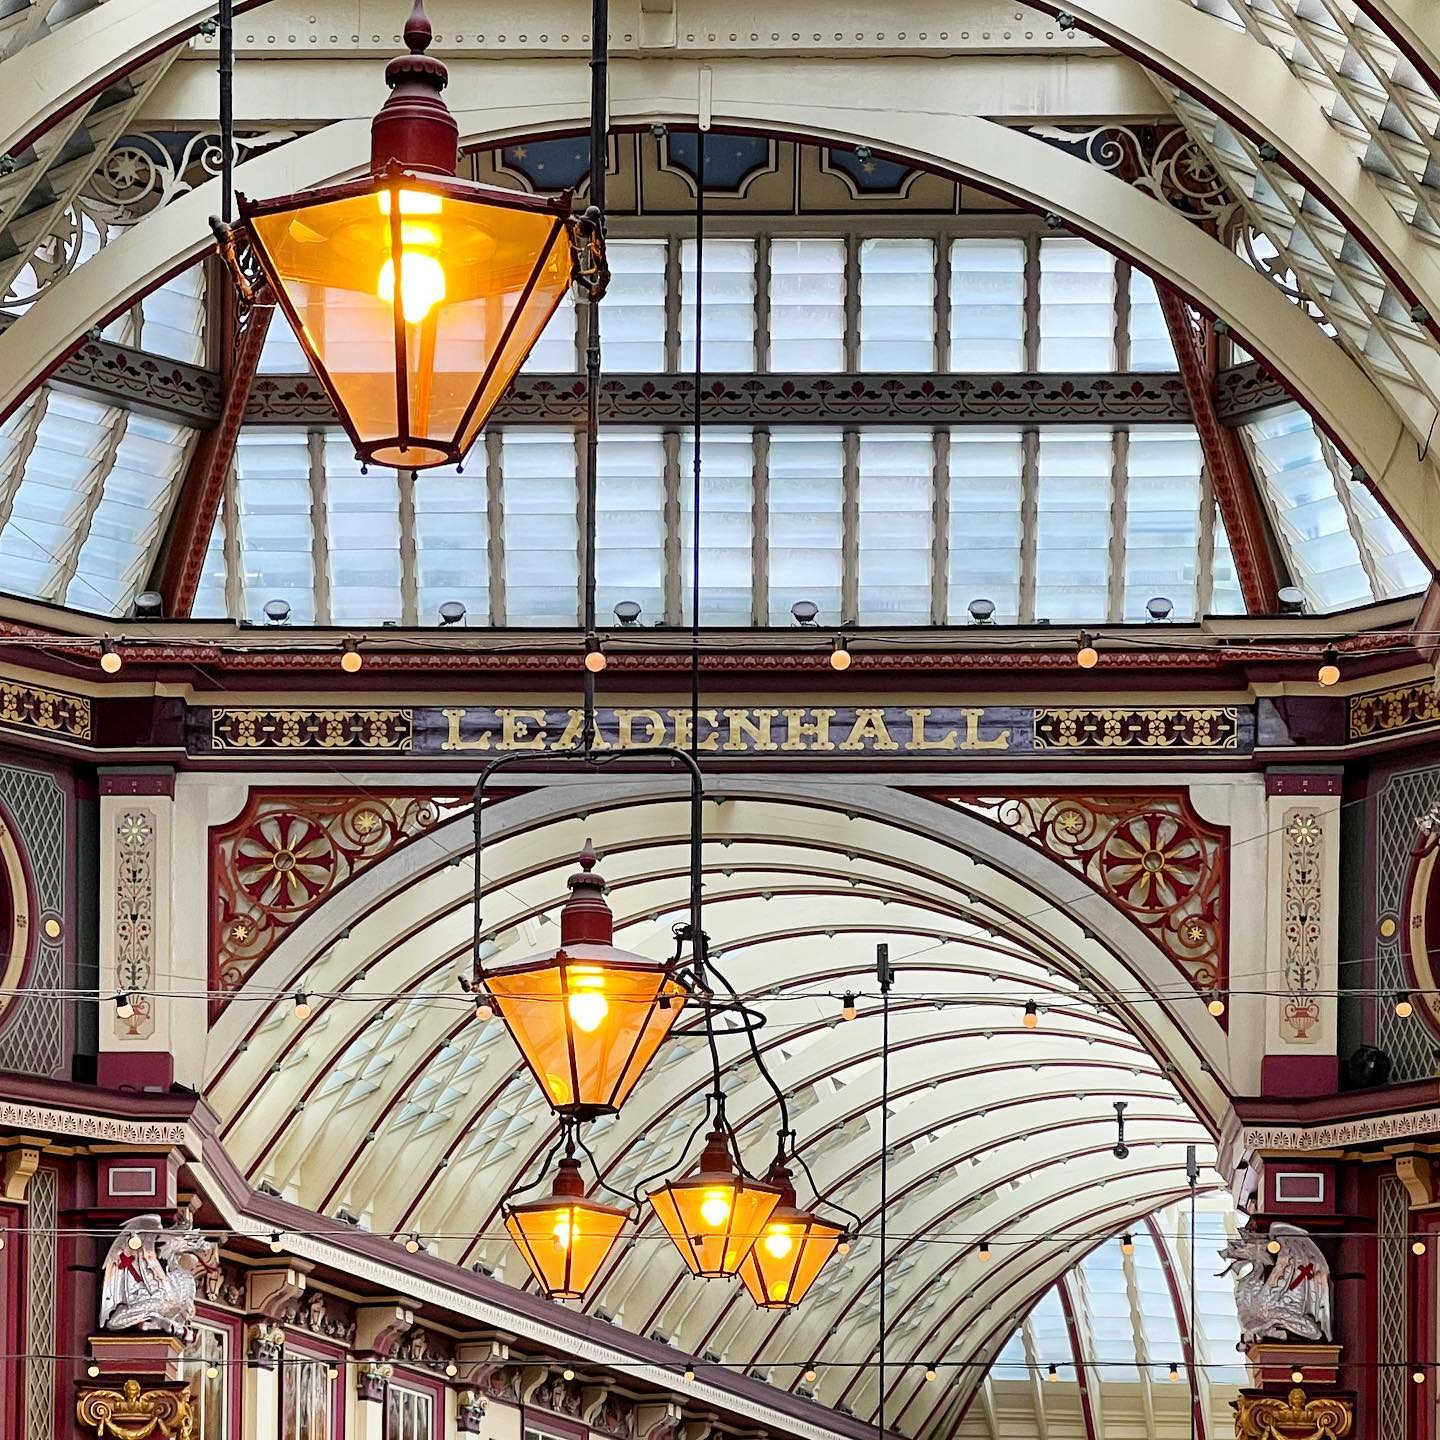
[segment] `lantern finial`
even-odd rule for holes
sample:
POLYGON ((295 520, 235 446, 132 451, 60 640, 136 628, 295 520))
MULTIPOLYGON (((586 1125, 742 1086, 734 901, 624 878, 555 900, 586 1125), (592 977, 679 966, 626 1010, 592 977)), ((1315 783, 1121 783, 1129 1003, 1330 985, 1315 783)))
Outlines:
POLYGON ((402 31, 409 53, 389 61, 384 79, 392 92, 372 122, 371 171, 381 173, 393 162, 405 169, 436 172, 453 177, 458 153, 458 126, 439 94, 448 84, 448 69, 440 60, 425 53, 434 36, 422 0, 417 0, 402 31))
POLYGON ((424 7, 423 0, 416 0, 404 28, 403 37, 412 54, 421 54, 427 50, 433 39, 433 31, 424 7))
POLYGON ((591 841, 588 837, 578 858, 581 869, 570 876, 567 883, 571 893, 561 910, 560 923, 560 943, 562 948, 579 944, 611 945, 613 941, 613 915, 604 897, 605 881, 594 869, 598 857, 591 841))

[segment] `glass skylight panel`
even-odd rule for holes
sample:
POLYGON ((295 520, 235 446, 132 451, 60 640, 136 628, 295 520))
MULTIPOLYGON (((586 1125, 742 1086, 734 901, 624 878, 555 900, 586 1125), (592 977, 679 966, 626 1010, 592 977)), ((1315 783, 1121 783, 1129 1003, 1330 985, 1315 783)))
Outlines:
POLYGON ((505 432, 502 444, 506 619, 511 626, 574 626, 578 618, 578 587, 576 582, 579 541, 575 435, 568 429, 538 429, 505 432))
POLYGON ((1075 1380, 1074 1354, 1058 1289, 1052 1288, 1045 1292, 1032 1311, 1027 1322, 1033 1338, 1033 1345, 1038 1363, 1046 1367, 1054 1363, 1065 1380, 1075 1380))
POLYGON ((234 489, 237 525, 244 563, 243 584, 244 618, 261 622, 265 603, 273 598, 289 601, 293 623, 313 623, 315 616, 315 587, 309 446, 307 432, 286 430, 243 430, 236 448, 234 489))
POLYGON ((1347 478, 1344 482, 1349 500, 1361 526, 1361 537, 1381 592, 1380 598, 1391 598, 1418 593, 1430 583, 1428 570, 1366 485, 1347 478))
POLYGON ((261 349, 258 370, 259 374, 307 374, 311 369, 309 362, 293 330, 282 315, 275 311, 271 317, 261 349))
POLYGON ((1067 429, 1042 431, 1038 443, 1038 510, 1035 529, 1036 617, 1060 623, 1089 621, 1108 615, 1112 492, 1112 438, 1110 433, 1067 429))
POLYGON ((1118 1240, 1110 1240, 1088 1253, 1081 1264, 1090 1319, 1090 1330, 1101 1379, 1134 1383, 1138 1378, 1132 1313, 1122 1255, 1118 1240))
POLYGON ((949 451, 948 618, 951 623, 968 623, 970 601, 983 598, 994 602, 996 623, 1014 623, 1021 614, 1022 519, 1023 508, 1022 443, 1020 431, 951 430, 949 451))
POLYGON ((397 472, 385 466, 363 466, 355 459, 352 442, 341 432, 326 435, 324 457, 327 556, 329 573, 329 621, 336 625, 372 623, 401 616, 401 567, 399 521, 399 483, 397 472))
POLYGON ((601 343, 603 368, 615 372, 650 372, 666 370, 666 274, 667 248, 665 240, 609 239, 606 248, 612 278, 601 306, 601 343))
POLYGON ((952 241, 950 256, 950 370, 956 372, 1018 372, 1024 370, 1026 242, 1011 237, 960 238, 952 241))
POLYGON ((454 599, 467 606, 467 623, 484 625, 490 618, 489 530, 487 505, 486 446, 481 442, 473 448, 460 475, 444 467, 417 472, 414 483, 415 551, 418 621, 422 624, 436 624, 441 604, 454 599))
POLYGON ((1110 371, 1115 367, 1115 260, 1105 251, 1085 240, 1063 237, 1040 241, 1040 338, 1038 364, 1041 371, 1110 371))
POLYGON ((859 622, 866 624, 930 624, 934 546, 934 443, 930 432, 876 431, 861 434, 859 446, 859 622))
POLYGON ((1135 1231, 1135 1249, 1133 1260, 1141 1323, 1141 1333, 1147 1354, 1149 1372, 1152 1380, 1165 1382, 1170 1364, 1182 1362, 1184 1353, 1170 1285, 1151 1233, 1147 1229, 1135 1231))
POLYGON ((144 350, 194 364, 202 364, 206 357, 204 264, 197 262, 142 299, 139 344, 144 350))
POLYGON ((228 616, 227 586, 228 571, 225 538, 227 522, 223 500, 215 517, 207 543, 191 615, 197 618, 224 618, 228 616))
POLYGON ((577 352, 577 310, 574 287, 566 291, 559 305, 521 366, 522 373, 577 373, 581 368, 581 362, 577 352))
POLYGON ((932 371, 935 366, 935 247, 931 239, 873 238, 860 242, 859 317, 860 369, 866 371, 932 371))
POLYGON ((1153 279, 1143 271, 1132 268, 1130 272, 1129 303, 1129 355, 1128 368, 1133 371, 1153 372, 1178 370, 1178 362, 1153 279))
POLYGON ((1197 612, 1203 453, 1194 429, 1176 430, 1138 428, 1129 432, 1125 524, 1124 620, 1141 622, 1147 618, 1146 603, 1151 597, 1167 597, 1173 602, 1172 620, 1192 620, 1197 612))
POLYGON ((995 1380, 1029 1380, 1030 1372, 1024 1342, 1023 1325, 1017 1325, 998 1356, 990 1372, 995 1380))
POLYGON ((801 428, 772 431, 769 450, 768 563, 770 624, 791 624, 790 606, 798 600, 811 600, 818 606, 822 623, 840 623, 844 566, 843 541, 843 488, 844 446, 840 432, 801 428))
MULTIPOLYGON (((709 427, 702 432, 701 494, 702 516, 700 555, 701 623, 706 625, 743 626, 751 623, 752 608, 753 492, 753 436, 747 428, 709 427)), ((683 619, 688 623, 691 616, 693 507, 690 465, 694 432, 682 432, 680 443, 681 463, 680 508, 681 534, 681 566, 680 583, 683 619)))
POLYGON ((634 600, 642 606, 642 619, 651 622, 664 616, 665 530, 665 450, 661 431, 616 428, 600 432, 598 449, 597 544, 597 611, 603 623, 609 623, 617 601, 634 600))
POLYGON ((1211 563, 1211 592, 1207 613, 1221 615, 1244 615, 1247 611, 1227 530, 1219 506, 1214 506, 1214 551, 1211 563))
MULTIPOLYGON (((704 247, 702 369, 707 372, 747 372, 755 369, 756 243, 748 239, 707 239, 704 247)), ((681 282, 680 369, 693 369, 695 335, 696 244, 692 239, 681 242, 681 282)))
POLYGON ((808 238, 774 238, 770 245, 770 308, 769 313, 770 351, 768 369, 772 371, 829 372, 844 370, 846 247, 842 239, 808 238))

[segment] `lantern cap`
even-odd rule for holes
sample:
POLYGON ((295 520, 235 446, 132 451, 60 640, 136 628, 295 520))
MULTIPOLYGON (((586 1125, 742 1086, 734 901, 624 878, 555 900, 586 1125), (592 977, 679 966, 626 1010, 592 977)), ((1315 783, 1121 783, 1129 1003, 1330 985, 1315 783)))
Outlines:
POLYGON ((777 1189, 780 1197, 777 1206, 777 1211, 784 1209, 798 1212, 797 1198, 791 1172, 781 1159, 777 1159, 772 1165, 765 1178, 766 1183, 777 1189))
POLYGON ((717 1177, 734 1178, 737 1169, 728 1133, 718 1126, 707 1133, 706 1141, 693 1178, 713 1176, 717 1177))
POLYGON ((591 944, 609 946, 613 944, 613 915, 604 897, 606 886, 602 877, 594 869, 598 857, 591 841, 588 837, 579 856, 580 869, 569 877, 567 883, 571 893, 560 912, 560 944, 562 948, 583 944, 591 944))
POLYGON ((458 155, 458 126, 439 93, 448 85, 448 68, 439 60, 426 54, 434 36, 422 0, 416 0, 402 33, 409 53, 393 58, 386 67, 385 79, 392 92, 372 121, 371 170, 378 175, 392 165, 454 175, 458 155))
POLYGON ((567 1155, 560 1159, 551 1192, 552 1197, 564 1199, 583 1198, 586 1190, 579 1163, 575 1156, 567 1155))

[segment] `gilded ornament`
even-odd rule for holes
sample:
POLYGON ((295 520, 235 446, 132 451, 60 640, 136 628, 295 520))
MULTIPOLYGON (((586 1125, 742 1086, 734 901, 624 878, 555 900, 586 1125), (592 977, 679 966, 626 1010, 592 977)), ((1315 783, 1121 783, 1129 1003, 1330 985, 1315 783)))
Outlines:
POLYGON ((184 1389, 142 1389, 140 1380, 128 1378, 120 1390, 105 1388, 88 1390, 81 1394, 76 1407, 77 1421, 100 1437, 110 1437, 114 1440, 193 1440, 193 1420, 189 1391, 184 1389))
POLYGON ((1327 1397, 1308 1398, 1304 1390, 1296 1386, 1285 1397, 1269 1395, 1242 1395, 1235 1403, 1237 1440, 1343 1440, 1351 1434, 1353 1423, 1353 1401, 1343 1397, 1327 1397))

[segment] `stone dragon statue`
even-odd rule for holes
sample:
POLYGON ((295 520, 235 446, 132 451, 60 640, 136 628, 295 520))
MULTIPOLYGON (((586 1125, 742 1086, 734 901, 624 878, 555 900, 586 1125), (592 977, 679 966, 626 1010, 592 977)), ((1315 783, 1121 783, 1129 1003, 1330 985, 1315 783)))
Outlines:
POLYGON ((1219 1253, 1228 1263, 1219 1275, 1234 1275, 1237 1313, 1244 1342, 1272 1339, 1332 1340, 1332 1315, 1329 1267, 1324 1255, 1305 1230, 1284 1222, 1270 1225, 1268 1235, 1250 1231, 1231 1238, 1219 1253), (1270 1253, 1269 1243, 1278 1243, 1278 1253, 1270 1253))
POLYGON ((113 1331, 136 1330, 165 1333, 183 1338, 194 1319, 198 1275, 216 1270, 218 1251, 215 1243, 186 1224, 166 1231, 156 1213, 132 1217, 114 1240, 105 1260, 99 1318, 99 1329, 113 1331))

